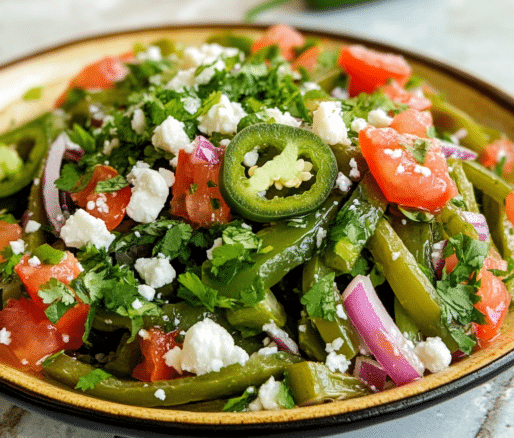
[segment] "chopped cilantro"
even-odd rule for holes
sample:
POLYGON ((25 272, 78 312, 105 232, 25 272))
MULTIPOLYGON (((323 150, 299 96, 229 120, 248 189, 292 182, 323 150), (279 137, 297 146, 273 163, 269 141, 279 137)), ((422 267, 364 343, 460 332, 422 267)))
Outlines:
POLYGON ((284 375, 284 380, 280 384, 279 391, 277 395, 277 401, 278 405, 285 409, 291 409, 296 406, 293 398, 290 385, 287 370, 284 375))
POLYGON ((230 308, 234 305, 234 300, 226 297, 220 297, 217 290, 203 284, 200 278, 195 274, 188 271, 178 276, 178 281, 181 285, 177 293, 178 297, 185 299, 191 304, 195 306, 205 306, 208 310, 213 311, 215 307, 230 308))
POLYGON ((80 376, 76 385, 74 389, 80 389, 85 392, 88 389, 94 389, 97 384, 102 381, 112 377, 111 374, 99 368, 97 368, 86 375, 80 376))
POLYGON ((77 185, 81 177, 81 173, 79 172, 78 168, 75 164, 67 163, 61 168, 61 173, 59 177, 55 182, 55 186, 60 190, 65 191, 72 191, 77 185))
POLYGON ((95 138, 88 132, 78 124, 74 124, 72 130, 67 134, 72 142, 77 144, 87 153, 95 152, 96 148, 95 138))
POLYGON ((128 186, 129 184, 125 178, 121 175, 117 175, 117 176, 98 182, 95 188, 95 193, 110 192, 114 192, 122 189, 128 186))
POLYGON ((45 243, 37 247, 33 250, 31 255, 37 257, 43 264, 52 265, 58 265, 66 256, 66 252, 56 249, 45 243))
POLYGON ((250 403, 256 399, 258 395, 258 390, 253 386, 249 386, 244 392, 241 396, 232 398, 227 401, 223 408, 223 412, 243 412, 247 411, 250 403))
POLYGON ((334 285, 335 273, 330 273, 317 281, 312 287, 301 299, 301 303, 305 305, 307 312, 310 317, 315 317, 324 319, 330 321, 334 321, 336 316, 336 303, 334 289, 334 285))
POLYGON ((416 139, 412 146, 407 144, 400 144, 412 154, 414 158, 419 164, 425 164, 427 154, 430 149, 432 144, 431 141, 427 140, 420 139, 416 139))
POLYGON ((77 303, 73 290, 69 287, 56 279, 51 278, 47 283, 43 284, 38 292, 38 294, 45 304, 50 304, 45 310, 45 314, 54 325, 65 313, 77 303))

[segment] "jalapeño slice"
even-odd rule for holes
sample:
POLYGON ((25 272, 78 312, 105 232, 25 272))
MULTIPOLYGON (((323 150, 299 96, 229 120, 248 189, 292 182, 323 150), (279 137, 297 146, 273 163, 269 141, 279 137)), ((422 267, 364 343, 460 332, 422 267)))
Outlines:
POLYGON ((304 215, 321 206, 333 189, 338 170, 336 160, 331 148, 322 141, 317 135, 302 129, 280 124, 256 124, 245 128, 235 135, 226 150, 220 176, 220 189, 224 198, 234 210, 247 219, 260 222, 269 222, 304 215), (258 154, 256 166, 245 166, 245 156, 249 153, 258 154))

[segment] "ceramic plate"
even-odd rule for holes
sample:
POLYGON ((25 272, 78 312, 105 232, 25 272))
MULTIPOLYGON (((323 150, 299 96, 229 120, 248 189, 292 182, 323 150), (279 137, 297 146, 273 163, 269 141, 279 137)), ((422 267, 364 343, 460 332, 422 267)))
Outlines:
MULTIPOLYGON (((120 434, 144 436, 250 436, 291 435, 298 431, 303 436, 325 435, 342 432, 415 412, 456 395, 482 383, 514 364, 514 316, 512 311, 505 324, 503 333, 491 345, 442 372, 428 376, 414 383, 356 399, 288 410, 238 414, 234 413, 210 413, 188 412, 170 409, 140 408, 100 400, 0 364, 0 392, 13 403, 76 424, 120 434)), ((245 26, 216 26, 200 25, 194 26, 155 28, 105 35, 69 43, 13 62, 0 68, 0 132, 12 126, 13 121, 20 123, 50 108, 52 103, 65 87, 69 79, 85 65, 106 55, 118 54, 131 49, 136 42, 146 44, 164 37, 173 39, 186 45, 198 45, 217 30, 233 30, 256 38, 264 28, 245 26), (45 84, 43 98, 36 101, 23 101, 19 99, 29 87, 45 84)), ((378 50, 397 52, 405 56, 416 74, 422 77, 447 96, 448 101, 472 115, 477 122, 499 130, 514 139, 514 100, 495 88, 457 69, 422 56, 372 41, 336 34, 302 31, 306 35, 321 37, 329 45, 337 47, 347 43, 361 43, 378 50)))

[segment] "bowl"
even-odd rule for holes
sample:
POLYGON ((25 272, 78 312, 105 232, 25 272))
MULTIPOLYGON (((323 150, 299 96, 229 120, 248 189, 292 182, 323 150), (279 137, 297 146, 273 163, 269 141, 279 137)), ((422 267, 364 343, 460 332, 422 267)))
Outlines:
MULTIPOLYGON (((55 382, 0 364, 0 393, 14 404, 76 425, 109 431, 113 433, 146 437, 173 436, 290 436, 296 434, 303 436, 319 436, 344 432, 416 412, 455 396, 487 381, 514 364, 514 312, 510 313, 504 324, 501 335, 488 346, 445 370, 409 384, 359 398, 288 410, 245 413, 190 412, 176 409, 144 408, 120 404, 98 399, 65 387, 55 382)), ((252 37, 262 34, 264 27, 241 25, 196 25, 149 28, 102 35, 70 42, 17 60, 0 67, 0 106, 0 132, 26 121, 51 108, 52 104, 65 88, 69 79, 85 65, 107 55, 115 55, 131 49, 135 43, 147 44, 162 38, 170 38, 185 45, 199 45, 216 31, 233 31, 252 37), (29 87, 44 84, 42 98, 38 100, 25 100, 20 98, 29 87)), ((359 43, 378 50, 402 54, 412 66, 414 74, 421 76, 445 95, 448 101, 471 115, 478 123, 501 131, 514 139, 514 99, 490 85, 454 67, 418 54, 366 39, 342 34, 315 32, 299 29, 305 35, 321 38, 327 46, 337 48, 344 44, 359 43)))

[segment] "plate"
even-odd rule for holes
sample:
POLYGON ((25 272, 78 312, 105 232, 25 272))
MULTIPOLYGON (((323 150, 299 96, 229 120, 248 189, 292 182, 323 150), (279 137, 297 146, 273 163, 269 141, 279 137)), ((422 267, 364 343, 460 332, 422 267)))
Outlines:
MULTIPOLYGON (((146 437, 173 436, 289 436, 299 432, 302 436, 318 436, 339 433, 409 414, 450 398, 487 381, 514 364, 514 316, 512 311, 505 322, 503 332, 492 344, 442 372, 428 376, 417 382, 360 398, 288 410, 247 413, 216 413, 188 412, 172 409, 141 408, 100 400, 66 388, 58 384, 0 364, 0 393, 13 403, 76 425, 109 431, 113 433, 146 437)), ((23 58, 0 67, 0 104, 4 107, 0 112, 0 132, 35 116, 51 107, 53 101, 64 89, 69 79, 85 65, 107 55, 115 55, 131 49, 135 43, 147 44, 161 38, 170 38, 185 45, 199 45, 217 30, 232 30, 255 38, 266 28, 257 26, 233 25, 196 25, 152 28, 104 35, 75 41, 23 58), (26 101, 19 98, 29 87, 45 84, 43 98, 36 101, 26 101)), ((472 115, 476 121, 486 126, 497 129, 514 139, 514 100, 496 88, 453 67, 417 54, 354 36, 299 30, 306 35, 321 37, 327 46, 338 47, 347 43, 361 43, 377 50, 395 52, 403 55, 411 65, 415 74, 427 79, 429 83, 446 95, 448 101, 472 115)))

